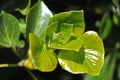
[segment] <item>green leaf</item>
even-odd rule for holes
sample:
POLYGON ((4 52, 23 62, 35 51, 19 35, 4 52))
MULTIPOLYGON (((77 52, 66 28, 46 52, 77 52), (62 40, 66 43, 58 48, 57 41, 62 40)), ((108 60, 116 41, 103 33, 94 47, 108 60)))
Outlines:
POLYGON ((20 34, 21 32, 24 36, 25 38, 26 36, 26 23, 24 19, 22 18, 20 19, 19 20, 20 30, 20 34))
POLYGON ((28 39, 28 37, 29 33, 33 33, 37 35, 39 37, 41 45, 43 45, 43 44, 45 41, 45 36, 46 30, 48 26, 48 21, 51 16, 52 18, 52 13, 50 11, 42 1, 38 0, 38 1, 31 9, 27 17, 27 26, 26 31, 27 29, 26 34, 28 35, 26 35, 28 39))
POLYGON ((23 9, 18 8, 15 10, 19 11, 24 15, 28 15, 28 14, 30 10, 31 0, 28 0, 28 2, 27 6, 23 9))
POLYGON ((39 38, 35 35, 31 33, 30 33, 29 37, 30 41, 30 47, 32 55, 34 66, 35 64, 35 68, 39 69, 40 71, 47 72, 53 71, 57 66, 58 60, 57 62, 57 58, 53 50, 51 49, 47 49, 45 45, 42 47, 40 45, 39 38))
POLYGON ((79 49, 80 49, 82 45, 81 41, 77 39, 84 31, 84 25, 85 27, 84 18, 84 14, 82 10, 80 11, 72 11, 60 13, 55 15, 51 18, 50 17, 49 23, 49 27, 47 31, 49 33, 46 33, 50 36, 49 43, 50 41, 49 46, 51 48, 59 49, 70 50, 79 51, 79 49), (50 30, 52 30, 51 32, 50 34, 50 30))
POLYGON ((32 54, 31 49, 28 49, 27 56, 28 54, 28 59, 27 57, 24 61, 24 67, 28 68, 29 69, 33 69, 31 70, 36 69, 35 67, 35 63, 34 65, 32 54))
POLYGON ((84 47, 81 47, 79 52, 67 51, 61 51, 58 56, 58 59, 61 66, 66 70, 70 72, 75 74, 84 73, 88 73, 92 75, 99 75, 100 72, 104 62, 104 50, 103 43, 101 39, 96 32, 92 31, 87 31, 89 32, 86 32, 78 38, 81 39, 83 44, 81 45, 84 47), (81 55, 84 56, 85 54, 85 59, 81 57, 81 55), (77 53, 81 53, 79 54, 76 56, 77 53))
POLYGON ((111 55, 109 55, 105 57, 105 62, 102 70, 101 71, 100 75, 98 76, 85 75, 85 76, 84 80, 113 80, 113 76, 115 68, 116 62, 116 57, 111 55))
POLYGON ((59 49, 66 50, 70 50, 79 51, 79 50, 82 46, 82 41, 78 39, 74 40, 72 40, 69 42, 65 44, 57 43, 59 42, 54 42, 50 44, 50 48, 59 49))
POLYGON ((100 31, 101 37, 103 40, 107 38, 112 28, 112 22, 109 14, 108 13, 104 14, 104 15, 101 22, 100 31))
POLYGON ((112 0, 112 1, 115 5, 117 8, 119 5, 118 1, 120 0, 112 0))
POLYGON ((60 32, 56 33, 53 34, 53 41, 55 41, 59 43, 64 44, 69 41, 69 40, 71 37, 72 30, 73 28, 73 24, 69 24, 63 23, 58 26, 60 26, 60 30, 59 28, 60 32))
POLYGON ((59 53, 58 58, 60 65, 66 70, 72 73, 76 73, 76 74, 80 72, 78 71, 80 71, 84 72, 82 70, 84 69, 81 69, 85 67, 79 65, 79 64, 83 64, 84 63, 85 57, 84 49, 82 46, 79 51, 79 52, 74 51, 70 51, 64 50, 59 53))
POLYGON ((53 35, 56 31, 58 26, 58 22, 53 22, 55 23, 50 24, 48 28, 47 29, 46 35, 52 40, 53 40, 52 37, 53 39, 53 35))
POLYGON ((49 24, 55 23, 53 22, 58 22, 59 24, 62 23, 73 24, 73 27, 72 36, 77 37, 79 37, 84 31, 85 24, 84 21, 84 14, 83 10, 79 11, 74 11, 64 12, 54 15, 51 19, 50 17, 49 24))
POLYGON ((115 25, 119 25, 120 19, 116 14, 113 14, 113 21, 115 25))
POLYGON ((15 17, 3 11, 2 11, 0 15, 0 45, 6 47, 13 47, 17 46, 20 34, 20 29, 18 21, 15 17))

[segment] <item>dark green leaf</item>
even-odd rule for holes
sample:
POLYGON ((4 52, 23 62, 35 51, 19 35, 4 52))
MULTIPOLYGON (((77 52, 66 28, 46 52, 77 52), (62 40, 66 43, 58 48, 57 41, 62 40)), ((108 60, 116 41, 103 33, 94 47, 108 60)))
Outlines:
POLYGON ((104 49, 102 40, 100 38, 96 32, 92 31, 89 31, 85 33, 78 38, 82 41, 82 46, 84 47, 81 47, 79 52, 67 51, 61 51, 59 54, 59 61, 61 66, 66 70, 72 73, 78 74, 79 73, 88 73, 92 75, 99 75, 100 72, 104 62, 104 49), (83 57, 85 54, 85 60, 83 57), (77 53, 81 53, 79 54, 76 56, 77 53))
POLYGON ((112 1, 115 5, 117 8, 119 4, 118 3, 119 0, 112 0, 112 1))
POLYGON ((120 18, 115 14, 113 14, 113 21, 115 25, 119 25, 120 24, 119 21, 120 23, 120 18))
POLYGON ((26 30, 27 35, 26 35, 28 39, 28 37, 29 33, 33 33, 37 35, 39 37, 41 45, 43 45, 43 44, 45 41, 45 36, 46 30, 48 26, 48 21, 51 16, 52 18, 52 14, 46 6, 42 1, 38 0, 38 1, 31 9, 28 15, 27 20, 27 32, 26 30))
POLYGON ((109 14, 104 14, 104 15, 101 22, 100 30, 101 38, 103 39, 107 38, 112 28, 112 22, 110 17, 109 14))
POLYGON ((46 72, 53 71, 57 66, 57 62, 58 64, 57 58, 53 50, 51 49, 47 49, 45 45, 42 47, 40 45, 39 38, 35 35, 31 33, 30 33, 29 37, 30 41, 30 47, 32 55, 33 62, 35 66, 35 68, 39 69, 41 71, 46 72))
POLYGON ((17 46, 20 34, 20 31, 19 24, 16 18, 13 16, 3 11, 2 12, 0 16, 0 45, 1 45, 5 47, 13 47, 17 46))

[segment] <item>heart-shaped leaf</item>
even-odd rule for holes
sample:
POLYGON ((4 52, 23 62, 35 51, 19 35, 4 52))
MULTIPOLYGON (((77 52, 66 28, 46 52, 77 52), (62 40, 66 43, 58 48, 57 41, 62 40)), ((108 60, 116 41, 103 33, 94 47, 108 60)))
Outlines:
POLYGON ((67 51, 61 51, 58 56, 58 59, 61 66, 66 70, 70 72, 75 74, 82 73, 88 73, 92 75, 98 75, 100 72, 103 65, 104 59, 104 50, 103 43, 101 39, 96 32, 92 31, 87 31, 89 32, 86 32, 79 37, 79 39, 81 39, 83 44, 81 45, 84 47, 81 47, 79 52, 67 51), (85 59, 80 56, 84 56, 85 54, 85 59))
POLYGON ((35 68, 39 69, 40 71, 47 72, 52 71, 56 68, 57 64, 58 63, 57 58, 53 50, 51 49, 47 49, 45 45, 42 47, 40 45, 39 38, 35 35, 31 33, 30 33, 29 37, 30 43, 30 47, 32 55, 33 63, 35 66, 35 68))
POLYGON ((18 21, 15 17, 3 11, 2 11, 0 15, 0 45, 1 45, 5 47, 16 47, 17 46, 20 34, 20 29, 18 21))

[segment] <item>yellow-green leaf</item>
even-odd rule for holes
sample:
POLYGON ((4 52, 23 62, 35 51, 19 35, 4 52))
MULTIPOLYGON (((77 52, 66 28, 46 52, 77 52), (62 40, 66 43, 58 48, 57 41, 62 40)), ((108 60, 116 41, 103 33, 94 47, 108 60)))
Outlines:
POLYGON ((30 46, 33 62, 33 64, 36 66, 34 67, 40 70, 40 71, 47 72, 53 71, 57 66, 58 60, 57 62, 57 58, 53 50, 51 49, 47 49, 45 44, 42 48, 40 45, 39 38, 35 35, 31 33, 30 32, 29 38, 30 42, 30 46))
POLYGON ((68 51, 61 51, 58 56, 58 59, 61 66, 66 70, 70 72, 75 74, 84 73, 88 73, 92 75, 99 75, 100 72, 104 62, 104 50, 103 43, 101 39, 96 32, 92 31, 87 31, 89 32, 86 32, 79 37, 79 39, 81 39, 83 44, 82 45, 82 46, 79 51, 80 52, 68 51), (86 58, 83 58, 84 56, 86 58), (81 57, 82 55, 83 57, 81 57))

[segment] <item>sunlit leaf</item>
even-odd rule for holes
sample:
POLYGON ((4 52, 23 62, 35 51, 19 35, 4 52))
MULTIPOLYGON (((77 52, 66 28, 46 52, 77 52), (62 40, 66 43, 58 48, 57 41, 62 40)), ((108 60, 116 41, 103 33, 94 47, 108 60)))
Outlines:
POLYGON ((16 47, 17 46, 20 34, 20 29, 18 21, 15 17, 3 11, 2 11, 0 15, 0 45, 1 45, 5 47, 16 47))
POLYGON ((92 31, 89 31, 87 32, 80 36, 82 37, 78 38, 81 39, 83 44, 81 45, 84 47, 81 47, 79 52, 69 51, 61 51, 58 56, 58 59, 61 66, 66 70, 70 72, 75 74, 84 73, 88 73, 92 75, 99 75, 104 62, 104 50, 103 43, 101 39, 96 32, 92 31), (83 55, 86 58, 84 59, 83 60, 83 55), (79 54, 77 56, 77 53, 81 53, 79 54))
POLYGON ((35 35, 31 33, 30 34, 29 38, 30 40, 30 47, 32 55, 33 61, 34 66, 35 64, 35 68, 40 70, 41 71, 46 72, 53 71, 57 66, 57 62, 58 64, 57 58, 53 50, 51 49, 47 49, 45 45, 42 47, 40 45, 39 38, 35 35))
POLYGON ((27 55, 28 53, 28 59, 27 57, 24 61, 24 66, 29 69, 36 69, 32 55, 31 49, 28 49, 27 55))
POLYGON ((85 76, 84 80, 113 80, 113 76, 116 63, 116 58, 114 55, 113 57, 110 55, 109 55, 105 58, 105 62, 102 70, 101 71, 101 72, 99 76, 95 76, 85 75, 84 78, 85 76), (112 58, 112 59, 111 60, 111 58, 112 58))
POLYGON ((59 42, 54 42, 50 44, 50 48, 59 49, 66 50, 70 50, 79 51, 79 50, 82 46, 82 41, 78 39, 74 40, 72 40, 69 42, 65 44, 57 43, 59 42))

